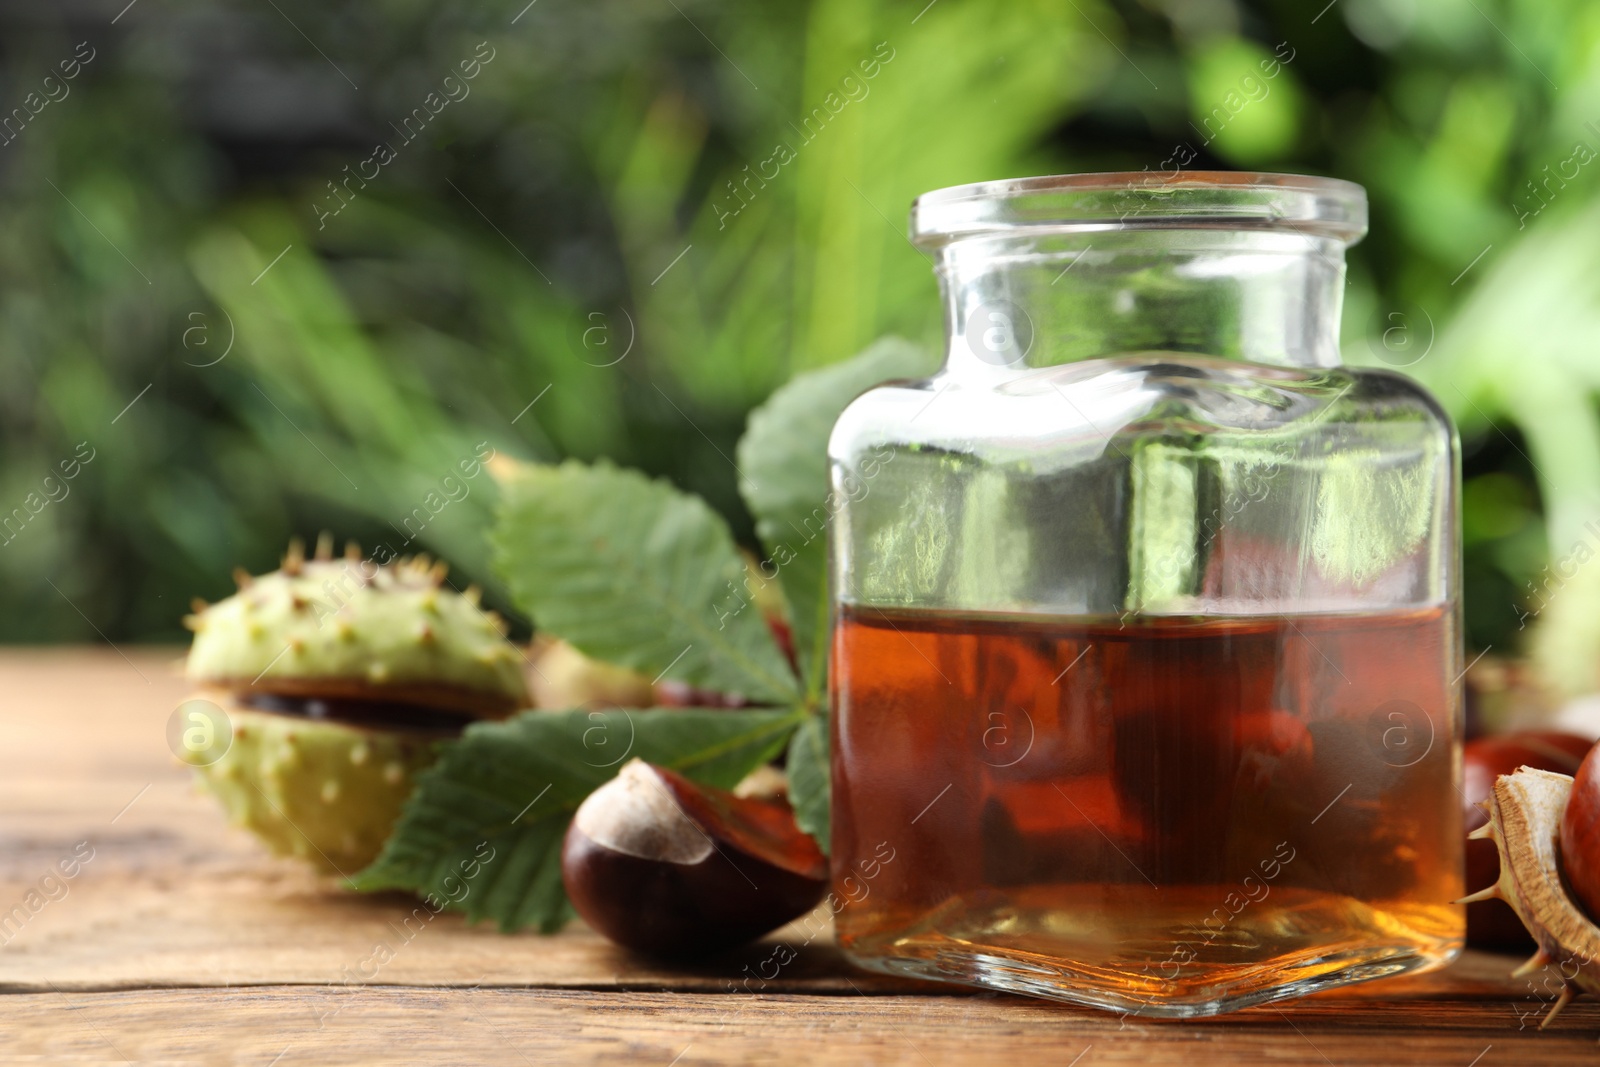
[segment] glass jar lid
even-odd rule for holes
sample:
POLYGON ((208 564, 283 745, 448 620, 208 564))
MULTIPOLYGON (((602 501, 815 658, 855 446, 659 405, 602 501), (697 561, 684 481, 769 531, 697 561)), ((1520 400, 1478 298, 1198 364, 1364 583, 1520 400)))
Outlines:
POLYGON ((1286 174, 1211 171, 1165 173, 1145 171, 1043 176, 954 186, 924 194, 913 202, 910 219, 910 238, 921 249, 935 249, 965 236, 1031 232, 1084 232, 1136 229, 1278 230, 1354 243, 1367 231, 1366 191, 1359 185, 1338 179, 1286 174))

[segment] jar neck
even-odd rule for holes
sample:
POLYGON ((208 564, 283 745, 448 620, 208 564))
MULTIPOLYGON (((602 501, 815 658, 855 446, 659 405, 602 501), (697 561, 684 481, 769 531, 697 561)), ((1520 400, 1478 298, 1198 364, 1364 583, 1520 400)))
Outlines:
POLYGON ((1125 229, 1109 227, 1098 231, 1032 229, 962 237, 938 249, 936 267, 946 307, 947 372, 963 376, 1004 377, 1029 369, 1138 352, 1178 352, 1278 365, 1331 368, 1340 362, 1338 334, 1344 284, 1344 242, 1333 238, 1279 229, 1125 229))

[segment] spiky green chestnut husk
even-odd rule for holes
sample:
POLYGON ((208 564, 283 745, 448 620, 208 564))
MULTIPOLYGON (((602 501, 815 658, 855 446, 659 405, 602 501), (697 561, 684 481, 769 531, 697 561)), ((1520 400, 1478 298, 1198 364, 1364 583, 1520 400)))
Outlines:
POLYGON ((312 561, 293 547, 280 570, 254 579, 239 573, 240 592, 214 605, 202 606, 185 621, 196 634, 187 663, 187 675, 194 683, 235 693, 256 692, 295 696, 374 698, 460 710, 479 716, 500 716, 529 704, 520 652, 505 639, 503 621, 478 606, 476 589, 460 595, 443 583, 445 568, 421 557, 379 567, 353 550, 340 560, 332 560, 325 540, 312 561))
POLYGON ((451 732, 402 724, 425 721, 462 725, 474 719, 502 716, 529 704, 520 652, 505 639, 503 621, 478 606, 476 589, 459 594, 444 582, 445 566, 418 557, 378 567, 352 546, 342 560, 331 559, 331 542, 324 536, 312 561, 293 543, 280 570, 257 578, 236 571, 240 592, 215 605, 198 604, 187 622, 196 635, 187 663, 187 675, 203 688, 199 695, 224 707, 232 726, 232 743, 220 759, 195 771, 237 824, 252 831, 277 853, 297 856, 330 873, 352 875, 375 860, 413 787, 415 775, 434 761, 437 744, 451 732))
POLYGON ((375 860, 414 784, 415 775, 434 761, 439 734, 408 733, 236 708, 227 707, 234 735, 225 756, 211 764, 196 768, 200 778, 221 803, 234 824, 254 832, 277 854, 296 856, 331 874, 352 875, 375 860))

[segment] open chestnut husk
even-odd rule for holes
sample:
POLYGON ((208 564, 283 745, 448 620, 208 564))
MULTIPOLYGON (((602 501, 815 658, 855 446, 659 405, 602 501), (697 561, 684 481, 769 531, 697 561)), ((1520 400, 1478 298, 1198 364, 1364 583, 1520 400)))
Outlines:
MULTIPOLYGON (((1488 801, 1499 776, 1511 774, 1523 766, 1571 775, 1576 772, 1593 742, 1577 735, 1551 731, 1525 731, 1469 740, 1464 749, 1462 793, 1465 804, 1465 830, 1470 834, 1488 821, 1483 805, 1488 801)), ((1502 900, 1492 899, 1473 903, 1467 906, 1467 942, 1473 946, 1511 951, 1530 951, 1535 945, 1514 911, 1502 900)), ((1498 881, 1500 861, 1492 841, 1468 839, 1465 850, 1467 886, 1484 886, 1498 881)))
POLYGON ((743 944, 807 912, 823 897, 828 863, 814 841, 799 829, 786 802, 740 795, 697 784, 670 770, 634 758, 612 780, 593 792, 578 809, 563 843, 562 872, 567 893, 579 915, 600 933, 624 947, 659 956, 687 957, 708 955, 743 944))
POLYGON ((1600 929, 1572 896, 1588 897, 1597 887, 1577 884, 1574 871, 1593 871, 1594 865, 1578 861, 1561 846, 1562 826, 1575 806, 1579 810, 1571 817, 1592 821, 1594 794, 1575 794, 1572 777, 1526 767, 1497 779, 1487 806, 1488 822, 1473 833, 1473 838, 1493 840, 1499 852, 1500 872, 1497 882, 1464 899, 1464 903, 1497 898, 1508 903, 1538 945, 1535 955, 1513 974, 1529 974, 1554 963, 1563 988, 1540 1027, 1547 1025, 1578 992, 1600 993, 1600 929))

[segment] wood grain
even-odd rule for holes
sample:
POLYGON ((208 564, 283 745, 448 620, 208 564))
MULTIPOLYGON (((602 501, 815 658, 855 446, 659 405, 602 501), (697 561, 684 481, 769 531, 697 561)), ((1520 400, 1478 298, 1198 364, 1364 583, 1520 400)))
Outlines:
POLYGON ((0 1030, 13 1054, 104 1062, 212 1062, 266 1065, 385 1063, 602 1064, 692 1065, 721 1064, 1071 1064, 1086 1067, 1114 1064, 1208 1063, 1247 1065, 1384 1063, 1449 1067, 1595 1063, 1594 1013, 1544 1032, 1516 1031, 1514 1019, 1477 1003, 1429 1002, 1404 1006, 1374 1002, 1246 1012, 1196 1023, 1119 1022, 1118 1017, 1005 996, 821 996, 794 994, 751 996, 558 990, 373 988, 349 991, 310 986, 0 997, 0 1030))
POLYGON ((101 649, 0 651, 0 691, 8 740, 0 757, 0 992, 0 1052, 52 1062, 122 1062, 318 1063, 672 1063, 970 1063, 1018 1060, 1090 1064, 1127 1062, 1496 1064, 1594 1062, 1600 1055, 1600 1002, 1579 1001, 1546 1032, 1535 1029, 1549 993, 1508 973, 1516 961, 1474 952, 1444 973, 1370 984, 1195 1024, 1141 1022, 1024 999, 868 975, 847 967, 823 937, 806 944, 798 924, 755 947, 691 968, 669 968, 622 953, 580 926, 554 937, 506 936, 448 915, 404 925, 417 905, 401 895, 359 896, 263 852, 250 837, 231 829, 166 748, 164 723, 187 689, 171 669, 175 652, 101 649), (797 958, 768 983, 752 976, 777 939, 799 948, 797 958), (69 881, 57 865, 93 850, 69 881))

